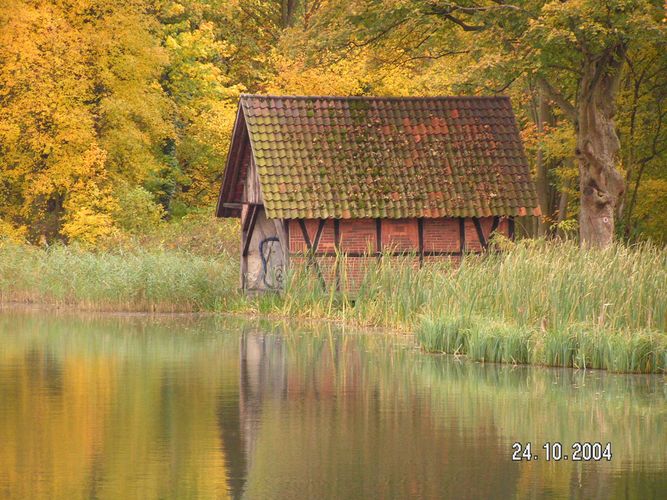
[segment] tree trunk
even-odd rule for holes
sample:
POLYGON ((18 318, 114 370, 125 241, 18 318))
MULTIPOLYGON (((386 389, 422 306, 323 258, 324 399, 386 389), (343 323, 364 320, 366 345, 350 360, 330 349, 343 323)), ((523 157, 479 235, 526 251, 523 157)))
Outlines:
POLYGON ((296 15, 297 0, 281 0, 281 28, 285 29, 292 26, 294 21, 295 13, 296 15))
MULTIPOLYGON (((549 228, 548 218, 551 214, 549 203, 548 165, 544 157, 543 147, 541 143, 537 148, 536 161, 536 188, 539 202, 543 216, 537 220, 537 234, 542 237, 546 236, 549 228)), ((543 134, 544 130, 545 117, 548 113, 547 107, 547 103, 543 96, 543 92, 540 88, 538 91, 538 101, 536 106, 535 119, 537 130, 541 142, 544 140, 543 134)))
POLYGON ((625 49, 624 45, 620 44, 597 57, 588 57, 584 63, 583 74, 579 87, 577 111, 577 147, 576 154, 579 166, 580 194, 580 235, 582 246, 589 247, 606 247, 612 243, 614 232, 614 218, 618 201, 624 191, 624 181, 615 164, 620 145, 613 119, 615 114, 615 99, 617 94, 625 49))

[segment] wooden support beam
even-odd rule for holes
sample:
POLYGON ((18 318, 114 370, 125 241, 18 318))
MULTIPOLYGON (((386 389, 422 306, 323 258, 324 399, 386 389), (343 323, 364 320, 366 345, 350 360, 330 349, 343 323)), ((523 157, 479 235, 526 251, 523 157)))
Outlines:
MULTIPOLYGON (((326 288, 326 283, 320 269, 315 255, 316 247, 311 242, 305 223, 303 219, 298 219, 299 225, 301 229, 303 237, 307 247, 309 265, 313 267, 317 274, 324 288, 326 288)), ((315 238, 316 245, 319 245, 319 240, 326 220, 321 218, 315 238)))
POLYGON ((232 133, 232 137, 229 154, 224 172, 223 180, 216 209, 216 214, 219 218, 223 216, 224 208, 229 208, 236 209, 233 207, 225 207, 222 200, 227 198, 232 193, 238 183, 239 172, 241 167, 240 162, 242 161, 249 139, 247 132, 244 115, 240 107, 237 111, 237 116, 232 133))
POLYGON ((417 218, 418 230, 418 240, 419 262, 421 268, 424 262, 424 222, 423 218, 417 218))
POLYGON ((495 232, 496 232, 500 224, 500 217, 498 216, 494 216, 490 230, 489 235, 489 242, 495 232))
POLYGON ((334 229, 334 246, 336 259, 335 264, 335 270, 336 290, 340 292, 340 260, 342 257, 340 249, 340 219, 333 219, 334 229))
POLYGON ((227 203, 223 203, 222 206, 225 208, 240 209, 246 204, 244 203, 240 203, 231 202, 227 203))
POLYGON ((307 250, 311 250, 312 246, 305 223, 303 219, 298 219, 298 222, 301 229, 302 235, 306 244, 307 250))
POLYGON ((337 251, 340 251, 340 221, 339 219, 335 219, 333 220, 334 228, 333 226, 334 232, 334 246, 337 251))
POLYGON ((460 254, 463 255, 465 251, 465 218, 461 217, 459 219, 459 227, 460 249, 460 254))
POLYGON ((515 238, 515 221, 514 217, 510 217, 508 221, 508 230, 509 238, 512 240, 516 239, 515 238))
POLYGON ((249 248, 257 218, 257 216, 259 209, 257 205, 251 205, 250 209, 248 209, 252 211, 249 215, 250 219, 247 231, 245 231, 245 239, 242 254, 245 258, 248 254, 249 248))
POLYGON ((379 259, 381 257, 383 249, 382 244, 382 221, 379 217, 375 219, 376 225, 376 253, 379 259))
MULTIPOLYGON (((229 166, 233 166, 232 173, 233 175, 230 176, 229 183, 226 187, 232 194, 238 184, 241 173, 243 159, 246 152, 248 138, 242 136, 240 139, 240 144, 235 153, 233 160, 229 164, 229 166)), ((242 127, 245 128, 244 120, 242 127)), ((240 116, 243 116, 242 112, 240 116)))
POLYGON ((221 204, 225 208, 231 208, 238 209, 242 208, 247 205, 249 206, 258 205, 256 206, 261 206, 264 204, 260 203, 252 202, 248 202, 242 201, 244 202, 228 202, 221 204))
MULTIPOLYGON (((424 251, 424 256, 462 256, 461 252, 439 251, 424 251)), ((414 255, 414 252, 404 251, 394 251, 396 252, 386 253, 383 255, 390 257, 402 257, 414 255)), ((365 252, 345 252, 344 257, 359 258, 363 257, 368 258, 373 256, 365 252)), ((320 252, 313 254, 316 257, 335 257, 337 254, 333 252, 320 252)))
POLYGON ((483 233, 483 232, 479 218, 475 217, 472 217, 473 221, 480 244, 484 250, 485 249, 488 248, 488 243, 483 233))
POLYGON ((313 246, 312 248, 313 252, 316 252, 319 246, 320 241, 326 221, 326 219, 320 219, 320 220, 316 234, 313 242, 313 246))
POLYGON ((489 236, 491 236, 492 233, 498 229, 500 222, 500 218, 499 216, 495 216, 493 219, 493 220, 489 236))

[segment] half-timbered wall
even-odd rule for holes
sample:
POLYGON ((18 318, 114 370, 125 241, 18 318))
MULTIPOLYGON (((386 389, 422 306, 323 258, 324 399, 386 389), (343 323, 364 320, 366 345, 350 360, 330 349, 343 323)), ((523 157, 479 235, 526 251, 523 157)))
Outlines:
POLYGON ((349 287, 354 288, 365 273, 369 264, 376 261, 378 254, 391 255, 405 259, 417 267, 425 263, 447 259, 459 259, 463 252, 481 252, 486 248, 491 233, 495 231, 509 237, 513 236, 513 223, 509 219, 497 217, 478 218, 388 219, 359 219, 327 220, 311 219, 286 221, 288 225, 290 260, 292 266, 311 266, 327 284, 343 275, 349 287), (339 269, 337 277, 335 266, 337 252, 345 257, 345 269, 339 269))

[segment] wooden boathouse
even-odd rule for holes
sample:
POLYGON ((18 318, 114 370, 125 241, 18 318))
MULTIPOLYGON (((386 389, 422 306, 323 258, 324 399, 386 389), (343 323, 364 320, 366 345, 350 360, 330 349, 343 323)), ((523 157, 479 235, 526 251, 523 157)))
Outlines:
POLYGON ((216 212, 218 217, 241 217, 241 286, 247 290, 281 289, 284 274, 289 267, 306 263, 315 267, 322 281, 337 279, 336 255, 345 254, 345 274, 353 281, 362 274, 366 264, 380 254, 413 255, 419 265, 432 259, 457 258, 465 252, 483 252, 494 230, 513 238, 515 216, 540 215, 536 192, 508 97, 427 97, 411 98, 243 95, 240 101, 216 212))

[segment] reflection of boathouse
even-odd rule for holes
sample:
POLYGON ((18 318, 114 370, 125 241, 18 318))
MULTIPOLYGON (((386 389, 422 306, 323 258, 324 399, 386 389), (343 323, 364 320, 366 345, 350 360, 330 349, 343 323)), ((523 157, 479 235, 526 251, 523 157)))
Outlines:
MULTIPOLYGON (((239 352, 240 364, 237 408, 228 400, 219 412, 229 493, 234 498, 466 498, 475 487, 481 497, 512 497, 519 469, 502 454, 487 456, 485 465, 494 472, 481 486, 477 476, 469 474, 470 463, 461 462, 460 457, 481 456, 500 442, 493 420, 485 411, 478 415, 478 402, 475 398, 472 408, 473 422, 459 414, 461 407, 442 414, 442 402, 433 407, 431 391, 413 377, 427 376, 431 381, 442 381, 441 366, 416 368, 411 358, 402 360, 402 354, 364 354, 375 348, 363 345, 366 339, 352 340, 339 335, 312 335, 308 340, 282 335, 248 331, 242 336, 239 352), (406 366, 417 371, 406 377, 406 366), (447 413, 455 419, 442 419, 447 413)), ((480 369, 473 365, 447 386, 458 394, 462 387, 475 385, 469 381, 470 371, 480 369)))
POLYGON ((252 465, 253 450, 258 436, 262 406, 264 397, 283 393, 285 389, 286 366, 282 351, 282 341, 280 337, 263 335, 259 333, 244 333, 240 339, 239 353, 240 361, 238 377, 239 383, 237 395, 238 399, 227 396, 223 398, 218 414, 226 461, 228 485, 232 498, 241 498, 246 486, 247 475, 252 465))
POLYGON ((494 230, 513 237, 515 216, 540 215, 537 199, 509 100, 504 97, 371 98, 367 97, 301 97, 242 95, 240 102, 217 208, 218 217, 241 217, 242 234, 241 282, 244 289, 281 289, 283 273, 291 265, 309 264, 325 284, 352 286, 378 254, 413 255, 415 266, 434 259, 456 258, 464 252, 484 251, 494 230), (346 254, 344 270, 335 256, 346 254))

